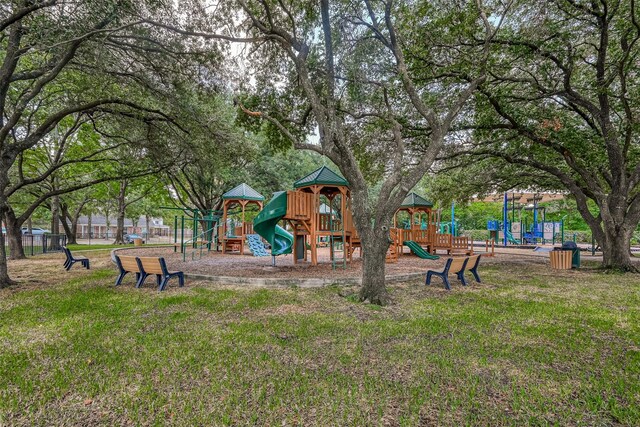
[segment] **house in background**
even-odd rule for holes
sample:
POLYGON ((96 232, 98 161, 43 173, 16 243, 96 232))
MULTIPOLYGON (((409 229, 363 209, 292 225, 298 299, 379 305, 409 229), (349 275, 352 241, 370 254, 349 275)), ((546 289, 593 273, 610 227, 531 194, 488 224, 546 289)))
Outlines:
MULTIPOLYGON (((107 239, 115 236, 117 225, 117 221, 115 217, 109 219, 109 225, 107 226, 106 216, 94 215, 91 218, 91 229, 89 229, 89 219, 86 215, 80 217, 77 224, 77 237, 81 239, 96 238, 103 238, 107 239)), ((130 218, 125 218, 124 225, 124 232, 129 234, 134 233, 148 235, 149 237, 164 236, 169 236, 171 231, 169 225, 163 225, 163 218, 151 218, 147 227, 145 216, 141 216, 138 220, 135 226, 130 218)))

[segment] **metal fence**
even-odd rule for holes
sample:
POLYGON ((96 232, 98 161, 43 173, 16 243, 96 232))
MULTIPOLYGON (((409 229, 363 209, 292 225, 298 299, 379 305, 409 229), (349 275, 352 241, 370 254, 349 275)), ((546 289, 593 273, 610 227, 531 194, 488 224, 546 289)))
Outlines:
MULTIPOLYGON (((65 246, 67 242, 67 236, 64 234, 42 234, 40 235, 24 234, 22 236, 22 243, 25 255, 30 256, 53 252, 61 252, 63 246, 65 246)), ((9 256, 9 248, 7 245, 6 250, 9 256)), ((4 244, 7 244, 6 239, 4 244)))

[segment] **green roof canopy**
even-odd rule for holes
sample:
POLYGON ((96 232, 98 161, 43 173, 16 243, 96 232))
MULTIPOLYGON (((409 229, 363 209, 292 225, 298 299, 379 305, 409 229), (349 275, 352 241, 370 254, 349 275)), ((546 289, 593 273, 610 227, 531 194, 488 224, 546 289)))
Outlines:
POLYGON ((243 183, 225 193, 222 198, 226 200, 230 199, 241 200, 260 201, 264 201, 265 198, 259 193, 251 187, 245 183, 243 183))
POLYGON ((326 166, 322 166, 322 167, 308 175, 298 180, 294 184, 294 188, 299 188, 314 185, 322 185, 349 186, 348 182, 345 179, 338 175, 326 166))
POLYGON ((425 207, 429 207, 429 208, 433 207, 433 203, 425 199, 414 192, 412 192, 406 196, 404 200, 401 205, 401 208, 410 208, 425 207))

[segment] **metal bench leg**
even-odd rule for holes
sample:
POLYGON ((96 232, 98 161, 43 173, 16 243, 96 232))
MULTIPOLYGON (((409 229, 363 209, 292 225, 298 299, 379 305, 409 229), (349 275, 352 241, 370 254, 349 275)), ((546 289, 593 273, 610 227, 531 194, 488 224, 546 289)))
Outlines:
POLYGON ((115 286, 117 286, 121 285, 122 281, 128 272, 125 271, 120 273, 119 274, 115 282, 115 286))
POLYGON ((457 276, 460 282, 465 286, 467 286, 467 283, 464 276, 464 270, 459 271, 461 272, 456 273, 457 276))
POLYGON ((184 275, 181 271, 178 276, 179 282, 179 287, 184 287, 184 275))
POLYGON ((474 268, 469 270, 473 275, 475 279, 478 283, 482 283, 481 282, 478 272, 477 273, 477 268, 474 268))
POLYGON ((140 288, 143 284, 146 279, 149 275, 150 274, 145 273, 141 273, 138 281, 136 284, 136 288, 140 288))
POLYGON ((166 286, 168 281, 169 281, 170 276, 166 276, 164 277, 163 277, 161 282, 159 286, 159 291, 163 291, 164 290, 166 286))
POLYGON ((449 282, 448 277, 447 275, 443 275, 440 277, 442 277, 444 285, 447 290, 451 290, 451 287, 449 282))

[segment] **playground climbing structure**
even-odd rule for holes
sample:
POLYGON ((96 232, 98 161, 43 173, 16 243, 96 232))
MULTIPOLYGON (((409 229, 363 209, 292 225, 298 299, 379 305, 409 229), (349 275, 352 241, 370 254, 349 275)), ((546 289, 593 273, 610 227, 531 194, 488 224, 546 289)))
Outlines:
MULTIPOLYGON (((390 231, 391 246, 388 253, 398 256, 402 256, 404 246, 408 246, 412 253, 424 259, 439 259, 435 254, 437 250, 446 250, 448 255, 459 254, 473 254, 473 244, 466 236, 457 236, 447 233, 437 233, 440 228, 440 214, 438 210, 434 210, 432 203, 414 192, 408 194, 394 216, 394 226, 390 231), (408 214, 409 221, 404 223, 404 227, 398 227, 399 218, 403 213, 408 214)), ((393 259, 393 255, 387 259, 393 259)))
POLYGON ((272 199, 254 220, 254 230, 272 245, 272 255, 280 253, 294 253, 294 263, 301 261, 310 261, 313 266, 318 264, 318 248, 320 240, 328 241, 331 261, 334 267, 343 267, 351 261, 354 250, 360 247, 360 240, 354 227, 351 210, 351 195, 347 181, 325 166, 294 182, 294 190, 276 193, 272 199), (286 230, 277 224, 281 222, 286 225, 286 230))
POLYGON ((223 253, 237 251, 240 255, 244 254, 244 249, 246 236, 254 234, 253 223, 245 221, 245 215, 248 206, 254 205, 261 209, 263 208, 264 196, 263 196, 247 184, 243 183, 225 193, 222 197, 223 201, 223 211, 222 220, 219 225, 218 230, 218 244, 223 253), (239 223, 230 218, 230 214, 239 207, 240 209, 240 219, 239 223))

